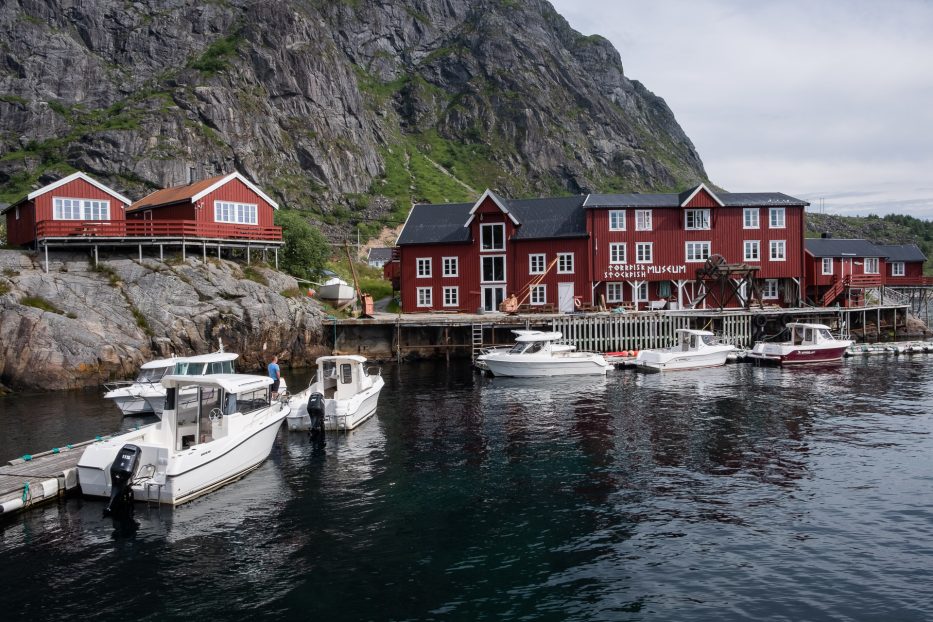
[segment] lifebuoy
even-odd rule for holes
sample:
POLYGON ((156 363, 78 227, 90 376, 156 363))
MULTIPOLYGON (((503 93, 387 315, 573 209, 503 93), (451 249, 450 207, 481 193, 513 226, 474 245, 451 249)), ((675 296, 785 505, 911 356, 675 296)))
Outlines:
POLYGON ((574 297, 574 306, 579 309, 580 308, 581 308, 582 303, 580 298, 578 297, 574 297))

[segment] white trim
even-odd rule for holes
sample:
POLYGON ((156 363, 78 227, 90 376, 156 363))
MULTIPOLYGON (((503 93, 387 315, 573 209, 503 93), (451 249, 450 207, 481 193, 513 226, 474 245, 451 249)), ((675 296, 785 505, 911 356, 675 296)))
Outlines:
POLYGON ((480 284, 496 284, 505 287, 507 283, 507 277, 508 267, 506 261, 506 254, 488 254, 479 256, 480 262, 480 284), (490 281, 484 280, 483 262, 487 259, 494 259, 499 257, 502 261, 503 272, 501 281, 494 280, 490 281))
POLYGON ((606 282, 606 303, 618 303, 624 301, 624 282, 619 281, 615 282, 606 282), (616 296, 610 296, 610 290, 616 290, 616 296))
POLYGON ((557 274, 575 274, 575 258, 573 252, 566 252, 564 253, 557 253, 557 257, 558 261, 557 266, 557 274), (560 268, 561 262, 561 257, 569 255, 571 264, 571 270, 567 271, 560 268))
POLYGON ((416 307, 424 308, 433 306, 433 288, 429 286, 425 287, 416 287, 416 307), (428 293, 428 303, 421 303, 421 293, 425 291, 428 293))
POLYGON ((416 278, 432 278, 433 272, 433 262, 431 257, 417 257, 416 260, 416 278), (427 274, 421 274, 421 262, 427 262, 427 274))
POLYGON ((891 277, 901 277, 905 276, 906 272, 906 265, 904 261, 896 261, 888 263, 891 267, 891 277), (894 271, 896 266, 900 268, 899 272, 894 271))
POLYGON ((278 204, 253 184, 237 171, 234 171, 213 184, 213 185, 191 197, 190 201, 194 203, 234 179, 238 179, 275 209, 279 209, 278 204))
POLYGON ((442 306, 447 307, 459 307, 459 286, 443 286, 442 291, 442 306), (451 290, 454 294, 454 302, 449 304, 447 301, 447 293, 451 290))
POLYGON ((547 304, 547 289, 546 284, 539 284, 531 286, 529 293, 529 305, 542 305, 547 304), (535 291, 540 290, 543 292, 541 301, 535 301, 535 291))
MULTIPOLYGON (((710 208, 688 208, 683 211, 684 217, 684 230, 689 231, 704 231, 712 229, 712 216, 710 208), (705 213, 706 227, 688 226, 687 222, 689 213, 701 212, 705 213)), ((694 218, 695 222, 698 219, 694 218)))
POLYGON ((769 261, 787 261, 787 249, 786 240, 769 240, 769 261), (776 257, 774 252, 776 247, 774 245, 779 243, 782 251, 782 257, 776 257))
POLYGON ((725 207, 721 200, 719 199, 717 195, 710 190, 703 182, 681 203, 680 207, 686 207, 689 202, 702 190, 705 190, 714 200, 720 207, 725 207))
POLYGON ((608 211, 609 231, 627 231, 627 226, 626 221, 627 215, 625 209, 610 209, 608 211), (621 227, 613 227, 613 214, 621 215, 621 227))
POLYGON ((468 219, 464 225, 464 227, 469 227, 475 216, 476 211, 487 197, 492 199, 496 206, 517 226, 521 223, 512 215, 508 209, 499 199, 497 195, 487 188, 470 210, 468 219))
POLYGON ((762 299, 778 299, 780 294, 779 287, 779 279, 764 279, 764 284, 761 290, 762 299), (768 288, 768 284, 774 282, 774 295, 766 295, 766 288, 768 288))
POLYGON ((81 179, 122 202, 128 207, 132 202, 127 198, 123 196, 99 182, 91 178, 82 172, 79 171, 50 184, 44 187, 32 192, 27 195, 27 200, 33 200, 38 197, 75 180, 81 179))
POLYGON ((529 275, 535 275, 544 274, 546 269, 546 253, 528 253, 528 265, 529 275), (536 271, 533 267, 533 257, 540 257, 541 261, 541 269, 536 271))
POLYGON ((653 214, 651 209, 636 209, 634 217, 635 221, 635 231, 653 231, 653 214), (638 219, 639 213, 643 214, 647 214, 648 226, 647 228, 639 227, 638 219))
POLYGON ((743 261, 761 262, 761 247, 760 240, 743 240, 743 261), (748 252, 749 248, 748 244, 753 244, 757 254, 757 257, 750 257, 748 252))
POLYGON ((459 256, 447 256, 442 258, 442 271, 441 278, 451 278, 459 276, 459 256), (453 260, 454 264, 454 271, 451 275, 446 273, 447 264, 446 266, 447 260, 453 260))
POLYGON ((831 257, 822 257, 821 260, 821 275, 834 275, 834 259, 831 257), (829 269, 828 273, 826 270, 826 265, 827 259, 829 262, 829 269))
POLYGON ((635 264, 649 264, 653 263, 653 242, 635 242, 635 264), (639 248, 639 247, 648 246, 648 253, 649 257, 646 259, 639 259, 639 248))
POLYGON ((769 229, 786 229, 786 209, 783 207, 770 207, 768 213, 769 229), (774 225, 773 222, 772 213, 781 213, 781 225, 774 225))
POLYGON ((748 230, 755 230, 760 229, 760 207, 743 207, 743 229, 748 230), (746 212, 754 211, 756 218, 756 224, 753 226, 746 224, 746 212))
POLYGON ((628 263, 627 250, 627 244, 624 242, 611 242, 609 245, 609 265, 623 265, 628 263), (613 256, 618 254, 613 250, 621 247, 622 260, 613 259, 613 256))
POLYGON ((685 253, 685 263, 696 263, 705 262, 712 254, 711 241, 698 241, 690 240, 685 242, 685 247, 684 245, 685 253), (707 256, 703 258, 699 259, 689 259, 687 249, 689 244, 702 244, 706 245, 707 249, 707 256))
MULTIPOLYGON (((52 219, 58 221, 89 221, 100 220, 111 221, 110 201, 102 199, 81 198, 69 197, 62 197, 52 196, 52 219), (58 217, 56 213, 64 213, 64 205, 57 202, 67 201, 76 202, 80 214, 79 218, 70 218, 58 217), (106 218, 94 219, 96 218, 86 218, 84 214, 85 207, 89 207, 92 211, 94 207, 86 204, 100 204, 105 207, 107 214, 106 218)), ((68 205, 71 210, 75 209, 75 205, 68 205)))
POLYGON ((863 273, 867 275, 867 274, 876 275, 880 274, 880 262, 879 258, 875 257, 864 257, 864 264, 863 273), (872 271, 869 271, 869 262, 873 262, 874 268, 872 271))
POLYGON ((214 219, 214 223, 227 224, 233 224, 254 226, 258 226, 259 214, 259 207, 257 203, 244 203, 219 199, 215 199, 213 207, 214 219), (217 217, 222 215, 221 206, 230 206, 230 212, 233 217, 231 220, 225 220, 217 217), (247 208, 252 208, 252 215, 255 219, 251 221, 247 220, 243 221, 238 220, 240 206, 243 206, 243 217, 249 216, 247 208))
POLYGON ((399 240, 403 234, 412 215, 417 204, 412 203, 408 214, 401 230, 395 241, 395 246, 399 246, 399 240))
MULTIPOLYGON (((482 223, 479 227, 479 253, 500 253, 506 251, 507 244, 505 223, 495 222, 493 223, 482 223), (502 246, 489 248, 487 249, 483 247, 483 234, 484 230, 495 230, 492 228, 501 228, 502 234, 502 246)), ((493 241, 494 241, 495 236, 492 234, 493 241)))

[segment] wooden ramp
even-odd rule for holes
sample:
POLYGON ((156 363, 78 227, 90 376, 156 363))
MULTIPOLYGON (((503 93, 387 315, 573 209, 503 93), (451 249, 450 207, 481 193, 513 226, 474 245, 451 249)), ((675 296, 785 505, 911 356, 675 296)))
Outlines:
POLYGON ((78 486, 77 464, 86 446, 97 441, 95 439, 29 456, 18 458, 0 467, 0 518, 38 504, 53 500, 78 486))

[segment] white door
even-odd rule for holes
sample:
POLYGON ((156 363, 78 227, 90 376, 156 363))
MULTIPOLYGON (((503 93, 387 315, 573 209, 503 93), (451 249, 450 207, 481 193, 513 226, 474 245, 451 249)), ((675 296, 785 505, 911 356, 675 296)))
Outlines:
POLYGON ((574 304, 574 284, 571 282, 567 283, 558 283, 558 306, 560 312, 570 313, 575 311, 574 304))
POLYGON ((499 311, 499 305, 505 298, 505 286, 483 286, 483 307, 484 311, 491 312, 499 311))

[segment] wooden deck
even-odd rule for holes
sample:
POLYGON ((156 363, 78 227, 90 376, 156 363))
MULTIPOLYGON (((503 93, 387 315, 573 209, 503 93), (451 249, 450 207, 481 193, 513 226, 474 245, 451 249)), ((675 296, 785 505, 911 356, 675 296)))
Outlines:
POLYGON ((95 439, 29 456, 18 458, 0 467, 0 518, 42 503, 52 501, 78 487, 77 463, 86 446, 97 441, 95 439))

